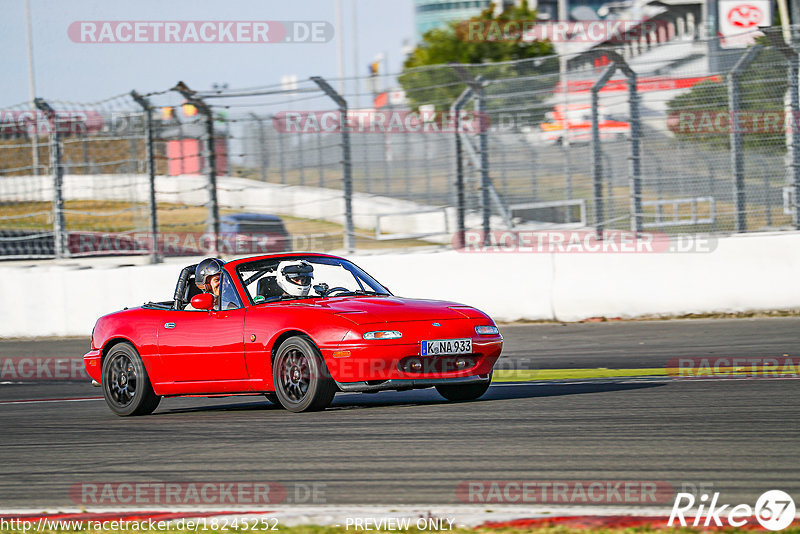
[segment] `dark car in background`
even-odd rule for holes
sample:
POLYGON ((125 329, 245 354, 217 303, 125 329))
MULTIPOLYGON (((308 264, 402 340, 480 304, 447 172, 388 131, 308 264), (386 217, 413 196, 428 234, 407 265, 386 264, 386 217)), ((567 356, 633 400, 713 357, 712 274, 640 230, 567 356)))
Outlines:
POLYGON ((237 248, 245 247, 247 253, 260 253, 282 252, 291 250, 292 239, 281 218, 276 215, 253 213, 239 213, 222 216, 220 220, 220 233, 225 237, 236 239, 237 248))

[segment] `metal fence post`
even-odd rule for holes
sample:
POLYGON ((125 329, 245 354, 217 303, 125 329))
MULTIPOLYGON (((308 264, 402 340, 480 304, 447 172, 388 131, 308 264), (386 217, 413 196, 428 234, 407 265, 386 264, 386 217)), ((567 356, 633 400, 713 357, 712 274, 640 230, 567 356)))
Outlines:
POLYGON ((462 141, 460 133, 461 121, 461 109, 469 100, 473 94, 473 88, 467 87, 452 104, 450 108, 450 113, 455 125, 455 185, 457 212, 457 223, 455 249, 463 249, 465 245, 465 214, 466 210, 465 203, 464 178, 463 151, 462 141))
POLYGON ((215 141, 213 112, 208 105, 182 82, 179 82, 173 89, 177 91, 205 117, 206 126, 207 148, 206 166, 207 168, 209 201, 208 208, 209 217, 208 222, 208 231, 213 235, 211 243, 213 249, 208 252, 212 255, 218 255, 220 250, 219 243, 220 226, 217 190, 216 150, 215 141))
POLYGON ((392 191, 392 186, 391 171, 389 161, 393 159, 391 138, 387 130, 383 132, 383 143, 384 153, 382 157, 384 181, 384 191, 386 195, 391 195, 392 191))
POLYGON ((797 128, 800 124, 800 91, 798 87, 798 76, 800 72, 800 58, 795 51, 793 56, 790 60, 790 65, 788 70, 791 112, 792 120, 792 141, 791 174, 793 181, 795 202, 794 219, 795 229, 800 229, 800 135, 797 128))
POLYGON ((600 145, 599 126, 599 116, 598 112, 599 102, 599 91, 608 81, 616 70, 616 64, 612 63, 603 72, 599 79, 595 82, 591 88, 591 113, 592 119, 591 140, 593 163, 592 173, 593 177, 593 188, 595 211, 595 220, 596 232, 599 238, 603 235, 605 218, 603 198, 603 175, 602 150, 600 145))
POLYGON ((641 233, 643 229, 642 196, 641 169, 641 127, 639 109, 639 97, 637 89, 637 75, 626 65, 627 69, 630 106, 631 138, 630 168, 631 176, 631 208, 633 212, 632 229, 637 235, 641 233))
POLYGON ((430 205, 431 201, 431 190, 432 186, 431 181, 430 167, 429 156, 429 143, 423 141, 423 155, 425 178, 425 202, 430 205))
POLYGON ((266 169, 267 165, 266 150, 266 143, 262 119, 254 113, 248 114, 256 121, 258 130, 259 140, 259 155, 260 173, 261 181, 267 182, 266 169))
POLYGON ((362 140, 361 144, 363 157, 362 159, 363 165, 364 186, 367 193, 372 193, 372 177, 370 167, 370 146, 368 138, 362 135, 360 137, 362 140))
POLYGON ((279 167, 281 180, 280 181, 281 185, 286 185, 286 167, 284 149, 284 138, 282 134, 284 132, 277 132, 278 151, 279 159, 279 167))
POLYGON ((488 148, 488 122, 486 114, 486 100, 485 89, 481 82, 477 95, 477 106, 479 130, 480 161, 481 167, 481 192, 482 214, 482 228, 484 236, 484 245, 490 245, 490 216, 491 212, 489 192, 489 171, 488 148))
MULTIPOLYGON (((630 204, 631 216, 631 228, 637 235, 641 233, 643 228, 641 165, 641 121, 639 107, 639 98, 637 86, 637 76, 620 54, 611 50, 598 49, 586 58, 599 57, 605 57, 611 61, 609 66, 620 70, 626 75, 629 97, 629 107, 631 131, 629 164, 629 183, 631 200, 630 204)), ((593 93, 601 88, 601 85, 596 83, 592 88, 593 93)), ((596 112, 593 108, 593 124, 597 122, 596 112)), ((601 78, 602 79, 608 71, 605 71, 601 78)))
POLYGON ((149 179, 149 199, 150 221, 150 229, 152 244, 150 259, 151 263, 159 263, 161 260, 158 250, 158 233, 157 206, 155 192, 155 178, 156 170, 155 166, 154 139, 152 115, 152 108, 148 100, 140 95, 135 91, 131 91, 131 97, 143 108, 145 115, 147 171, 149 179))
POLYGON ((483 244, 487 247, 491 241, 490 235, 491 225, 490 189, 491 185, 489 174, 488 145, 488 127, 489 127, 486 102, 485 84, 482 76, 473 77, 462 64, 455 63, 448 64, 464 82, 473 89, 473 94, 477 97, 476 109, 479 128, 479 157, 480 171, 483 244))
POLYGON ((324 173, 324 164, 322 142, 321 135, 322 135, 321 131, 317 131, 317 143, 318 161, 319 183, 319 187, 322 188, 324 187, 324 182, 325 178, 324 173))
POLYGON ((299 156, 298 160, 299 174, 299 185, 304 186, 305 184, 305 172, 304 153, 304 149, 303 138, 304 134, 302 132, 298 132, 298 152, 299 156))
POLYGON ((45 116, 48 120, 51 130, 49 137, 50 149, 50 165, 53 176, 54 252, 56 260, 70 256, 67 246, 67 240, 64 210, 63 191, 63 161, 62 146, 60 136, 60 127, 57 123, 57 117, 54 110, 44 99, 36 98, 34 104, 45 116))
MULTIPOLYGON (((741 56, 728 75, 728 90, 729 112, 732 116, 730 137, 731 155, 731 162, 733 170, 735 186, 736 210, 735 226, 736 232, 746 232, 747 228, 746 197, 744 174, 744 158, 742 140, 742 135, 740 129, 740 93, 739 80, 742 73, 752 61, 761 49, 761 45, 755 45, 749 49, 741 56)), ((767 210, 771 209, 767 204, 767 210)))
POLYGON ((402 136, 404 141, 404 177, 405 195, 407 200, 412 200, 411 182, 410 171, 410 142, 408 136, 408 132, 402 136))
POLYGON ((788 60, 787 76, 791 118, 791 128, 787 128, 787 135, 791 134, 791 155, 787 170, 793 187, 795 204, 793 216, 795 229, 800 230, 800 137, 797 133, 800 122, 800 88, 798 88, 798 77, 800 73, 800 56, 796 50, 785 42, 779 30, 773 29, 764 32, 770 43, 788 60))
POLYGON ((344 247, 349 252, 353 252, 355 248, 354 229, 352 206, 352 176, 351 151, 349 129, 346 125, 348 106, 346 100, 329 85, 322 77, 315 76, 310 79, 318 85, 323 92, 328 96, 338 105, 341 116, 341 125, 343 160, 343 180, 345 200, 345 224, 344 247))

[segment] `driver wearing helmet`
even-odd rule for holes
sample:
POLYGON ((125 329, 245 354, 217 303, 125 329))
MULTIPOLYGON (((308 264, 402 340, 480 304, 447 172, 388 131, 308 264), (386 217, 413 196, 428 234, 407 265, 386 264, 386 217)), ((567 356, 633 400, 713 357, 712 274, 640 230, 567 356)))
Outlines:
MULTIPOLYGON (((214 308, 218 307, 219 299, 219 292, 221 279, 221 275, 224 262, 217 258, 206 258, 199 263, 195 270, 195 282, 198 288, 203 292, 212 294, 214 297, 214 308)), ((190 304, 186 306, 185 310, 192 311, 199 311, 190 304)))
POLYGON ((310 290, 313 277, 313 266, 305 260, 296 260, 294 261, 283 261, 278 264, 276 271, 276 278, 277 284, 284 293, 285 296, 307 296, 310 290))

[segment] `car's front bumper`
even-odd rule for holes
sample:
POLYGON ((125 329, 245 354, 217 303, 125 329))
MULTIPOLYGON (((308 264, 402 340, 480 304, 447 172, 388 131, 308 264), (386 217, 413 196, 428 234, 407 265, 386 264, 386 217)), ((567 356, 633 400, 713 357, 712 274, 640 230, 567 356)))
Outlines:
POLYGON ((343 343, 334 349, 323 348, 322 352, 331 376, 337 383, 346 384, 368 382, 403 381, 416 382, 445 379, 473 379, 491 372, 502 350, 502 339, 498 336, 492 339, 473 338, 473 351, 469 354, 436 357, 432 356, 420 356, 420 343, 343 343), (421 369, 413 371, 406 365, 412 362, 421 363, 421 369), (466 365, 457 366, 453 363, 459 360, 464 360, 466 365), (440 361, 444 366, 437 365, 440 361))
POLYGON ((84 365, 87 372, 93 380, 99 383, 101 379, 102 372, 101 367, 101 349, 94 349, 84 354, 84 365))
POLYGON ((344 392, 373 392, 389 390, 400 390, 417 389, 433 387, 439 385, 457 385, 483 383, 490 381, 490 374, 450 378, 391 379, 383 381, 337 382, 339 389, 344 392))

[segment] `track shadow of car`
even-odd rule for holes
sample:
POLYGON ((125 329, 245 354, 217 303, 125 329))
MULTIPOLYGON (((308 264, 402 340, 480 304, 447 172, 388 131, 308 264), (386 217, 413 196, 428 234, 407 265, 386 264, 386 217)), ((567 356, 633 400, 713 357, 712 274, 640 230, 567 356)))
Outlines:
MULTIPOLYGON (((601 393, 643 389, 664 386, 668 382, 651 380, 635 381, 612 381, 550 384, 532 383, 506 383, 493 385, 485 395, 478 400, 457 402, 445 400, 433 389, 426 389, 397 392, 390 391, 373 394, 340 394, 335 397, 331 406, 324 411, 331 412, 367 408, 483 403, 504 400, 601 393)), ((159 410, 153 415, 164 415, 194 412, 259 410, 270 411, 283 411, 281 407, 265 401, 231 404, 202 406, 159 410)))
POLYGON ((401 392, 386 392, 374 395, 366 394, 347 396, 337 396, 332 405, 328 410, 401 406, 447 404, 465 404, 490 402, 494 401, 596 393, 620 391, 655 387, 665 385, 665 382, 648 381, 634 382, 624 382, 604 381, 602 382, 567 383, 552 384, 506 383, 492 385, 486 394, 477 400, 469 401, 449 401, 441 398, 435 390, 430 389, 401 392))

